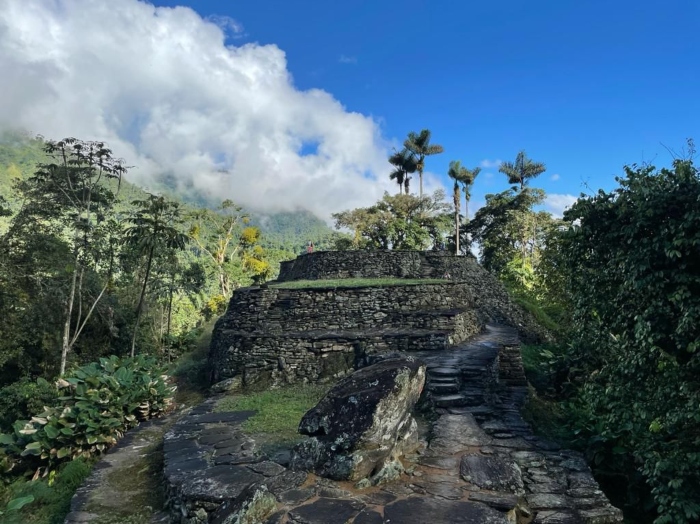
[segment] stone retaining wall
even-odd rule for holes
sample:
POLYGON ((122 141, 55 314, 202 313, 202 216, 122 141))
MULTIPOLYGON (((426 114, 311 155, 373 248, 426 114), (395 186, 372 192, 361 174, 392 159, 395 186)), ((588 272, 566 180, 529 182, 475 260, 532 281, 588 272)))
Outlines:
POLYGON ((348 288, 338 287, 298 289, 266 288, 252 287, 236 291, 229 304, 228 311, 217 328, 240 331, 274 333, 323 329, 328 330, 368 329, 380 327, 391 328, 451 329, 453 316, 459 312, 473 308, 474 302, 470 286, 460 282, 448 282, 441 284, 348 288))
POLYGON ((528 384, 524 369, 520 343, 513 345, 504 345, 500 351, 498 356, 499 380, 502 383, 513 387, 517 386, 524 387, 528 384))
POLYGON ((364 250, 362 251, 323 251, 301 255, 294 260, 282 262, 278 281, 309 280, 347 278, 447 278, 465 283, 471 290, 475 306, 479 312, 483 322, 494 322, 510 325, 517 329, 522 340, 527 343, 533 343, 551 339, 551 334, 541 327, 530 314, 514 303, 503 285, 471 256, 456 256, 441 252, 364 250))
POLYGON ((240 375, 243 386, 261 388, 299 382, 317 382, 338 379, 354 369, 355 363, 366 356, 378 353, 428 351, 440 351, 477 333, 476 317, 462 316, 463 323, 452 330, 402 330, 346 331, 335 333, 324 331, 290 332, 282 336, 273 334, 255 334, 233 331, 220 331, 212 342, 212 348, 217 348, 214 358, 215 376, 213 382, 240 375))
POLYGON ((377 353, 399 351, 440 350, 461 342, 480 331, 483 325, 479 313, 470 307, 473 303, 470 286, 459 282, 381 287, 289 289, 255 287, 236 291, 225 314, 216 324, 210 350, 210 363, 215 381, 241 375, 243 385, 260 387, 305 381, 315 382, 325 379, 338 378, 352 369, 357 358, 377 353))
POLYGON ((358 278, 447 278, 460 279, 467 271, 468 265, 477 263, 473 256, 463 256, 457 257, 444 252, 398 251, 382 250, 364 250, 360 251, 322 251, 304 254, 291 261, 282 261, 277 281, 358 278))

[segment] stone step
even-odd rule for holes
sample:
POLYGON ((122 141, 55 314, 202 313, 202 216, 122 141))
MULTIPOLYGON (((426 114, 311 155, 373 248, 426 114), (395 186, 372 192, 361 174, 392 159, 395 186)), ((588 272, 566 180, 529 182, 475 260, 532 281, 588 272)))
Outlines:
POLYGON ((460 377, 461 373, 460 369, 453 367, 437 367, 428 369, 428 377, 460 377))
POLYGON ((461 366, 462 374, 465 376, 477 376, 486 374, 488 369, 486 366, 476 365, 468 365, 466 366, 461 366))
POLYGON ((467 399, 463 395, 459 394, 450 394, 446 395, 431 395, 431 399, 436 407, 444 407, 446 408, 456 406, 461 406, 466 405, 467 399))
POLYGON ((428 376, 427 381, 432 384, 453 384, 457 385, 461 383, 458 377, 442 376, 428 376))
POLYGON ((459 390, 459 384, 455 383, 432 383, 432 382, 428 384, 427 389, 432 392, 436 394, 444 394, 457 393, 459 390))

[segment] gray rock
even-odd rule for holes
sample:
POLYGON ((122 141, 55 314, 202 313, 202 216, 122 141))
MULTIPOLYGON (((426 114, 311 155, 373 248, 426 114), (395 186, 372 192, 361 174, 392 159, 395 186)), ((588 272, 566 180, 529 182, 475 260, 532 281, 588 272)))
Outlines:
POLYGON ((516 507, 519 499, 518 495, 506 493, 501 493, 497 494, 493 493, 477 492, 469 494, 469 500, 486 504, 498 510, 507 512, 516 507))
POLYGON ((352 500, 346 500, 327 498, 321 498, 316 501, 306 505, 298 507, 290 511, 289 514, 293 521, 300 524, 314 524, 345 523, 357 515, 363 507, 362 503, 352 500))
POLYGON ((377 482, 395 478, 400 465, 398 458, 404 454, 417 449, 416 424, 411 415, 411 411, 420 397, 425 381, 425 365, 411 358, 385 360, 362 369, 343 379, 313 408, 303 416, 299 429, 300 433, 311 436, 294 449, 291 464, 292 469, 312 471, 319 475, 337 480, 358 481, 372 476, 377 482))
POLYGON ((406 499, 400 500, 385 507, 384 518, 386 522, 405 524, 424 524, 428 522, 458 524, 508 524, 505 515, 485 505, 471 502, 451 501, 421 497, 411 497, 406 499))
POLYGON ((383 524, 384 520, 382 516, 377 512, 373 510, 368 509, 364 509, 354 519, 353 524, 383 524))
POLYGON ((496 456, 486 456, 479 454, 467 454, 462 457, 460 465, 460 474, 463 479, 482 488, 496 491, 518 493, 524 493, 524 486, 520 469, 514 461, 496 456))
POLYGON ((275 462, 267 461, 257 463, 248 465, 248 468, 267 477, 272 477, 280 474, 287 470, 283 467, 275 462))
POLYGON ((242 389, 242 375, 238 375, 219 382, 210 387, 210 391, 215 394, 232 393, 240 392, 242 389))
POLYGON ((484 432, 471 414, 466 413, 462 415, 442 415, 438 420, 433 429, 433 438, 430 444, 429 449, 437 453, 445 455, 451 455, 463 451, 473 446, 483 446, 491 444, 493 439, 484 432))
POLYGON ((302 489, 291 489, 283 492, 279 495, 278 499, 283 503, 292 506, 298 505, 309 499, 315 495, 315 490, 311 488, 306 488, 302 489))

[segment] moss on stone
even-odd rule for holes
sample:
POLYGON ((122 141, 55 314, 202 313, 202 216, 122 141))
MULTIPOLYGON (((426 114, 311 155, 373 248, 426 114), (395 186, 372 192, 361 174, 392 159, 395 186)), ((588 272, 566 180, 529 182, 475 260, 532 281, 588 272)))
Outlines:
POLYGON ((365 287, 381 287, 434 284, 447 284, 452 282, 442 279, 413 279, 391 278, 348 278, 346 279, 335 279, 303 280, 283 282, 268 285, 272 288, 291 289, 326 288, 342 288, 365 287))

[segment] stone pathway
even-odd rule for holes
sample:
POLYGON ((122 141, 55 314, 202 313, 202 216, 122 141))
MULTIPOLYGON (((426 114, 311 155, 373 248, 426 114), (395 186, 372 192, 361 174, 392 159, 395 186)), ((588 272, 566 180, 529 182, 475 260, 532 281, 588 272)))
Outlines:
POLYGON ((164 490, 162 486, 162 437, 166 430, 172 426, 182 412, 161 419, 157 419, 143 423, 126 434, 95 466, 90 475, 71 500, 71 511, 65 519, 65 524, 146 524, 171 522, 168 513, 162 509, 165 503, 164 490))
POLYGON ((360 491, 350 483, 332 481, 287 469, 289 454, 266 455, 240 429, 240 423, 253 414, 249 412, 212 413, 216 399, 209 399, 180 420, 164 436, 165 475, 172 522, 186 523, 293 524, 422 524, 426 523, 517 524, 609 524, 622 522, 621 512, 609 504, 580 454, 564 450, 534 435, 519 413, 527 393, 519 359, 519 346, 515 330, 489 325, 484 333, 449 350, 413 353, 427 363, 429 399, 438 416, 428 443, 415 455, 404 458, 406 473, 394 482, 360 491))

